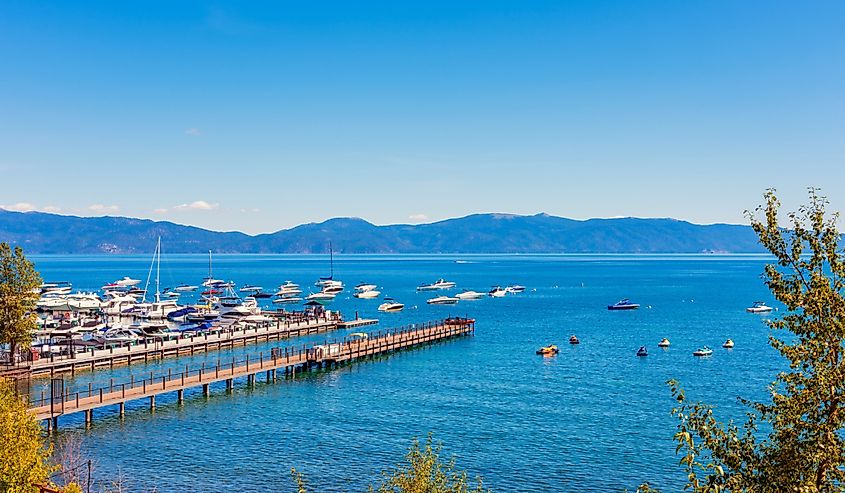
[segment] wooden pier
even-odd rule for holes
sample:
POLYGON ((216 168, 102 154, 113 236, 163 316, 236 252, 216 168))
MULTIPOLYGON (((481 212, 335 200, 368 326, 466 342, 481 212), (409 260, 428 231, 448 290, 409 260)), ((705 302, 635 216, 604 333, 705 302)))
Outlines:
POLYGON ((32 401, 30 409, 39 419, 48 420, 48 431, 57 428, 59 416, 85 411, 85 420, 88 425, 93 421, 93 409, 115 405, 119 406, 119 413, 123 415, 126 401, 149 398, 150 408, 155 409, 155 396, 176 391, 179 404, 183 402, 184 390, 201 386, 205 397, 210 395, 209 384, 225 381, 227 389, 231 389, 235 378, 247 377, 247 385, 253 385, 258 375, 264 373, 267 382, 275 382, 278 370, 284 371, 284 376, 293 378, 297 373, 317 368, 331 368, 365 358, 370 358, 413 347, 473 334, 475 329, 474 319, 450 318, 442 321, 393 330, 373 332, 366 337, 348 338, 310 347, 288 348, 273 348, 270 352, 236 361, 222 362, 212 367, 188 368, 181 372, 155 376, 95 389, 90 388, 71 393, 65 389, 63 379, 53 379, 50 395, 32 401))
POLYGON ((293 321, 276 320, 243 328, 226 329, 218 332, 197 335, 178 339, 158 341, 150 340, 132 345, 102 349, 93 349, 64 356, 44 358, 33 361, 29 367, 30 376, 52 376, 63 373, 75 374, 76 371, 93 370, 137 363, 144 363, 150 360, 174 356, 186 355, 295 337, 322 333, 364 325, 378 323, 378 320, 362 319, 345 322, 339 319, 325 318, 293 321))

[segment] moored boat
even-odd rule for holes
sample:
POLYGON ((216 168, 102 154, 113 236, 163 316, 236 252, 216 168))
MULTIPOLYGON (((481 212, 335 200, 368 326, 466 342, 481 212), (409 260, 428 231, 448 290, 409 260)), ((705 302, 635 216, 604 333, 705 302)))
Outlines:
POLYGON ((392 298, 387 297, 383 299, 383 303, 378 306, 378 311, 383 312, 396 312, 404 310, 404 304, 397 302, 392 298))
POLYGON ((641 346, 638 350, 636 354, 639 357, 643 357, 648 356, 648 352, 645 346, 641 346))
POLYGON ((670 346, 670 342, 668 338, 664 338, 658 343, 658 347, 665 348, 670 346))
POLYGON ((569 343, 573 345, 575 345, 580 344, 580 340, 574 335, 572 335, 569 339, 569 343))
POLYGON ((632 303, 629 299, 625 298, 612 305, 608 305, 607 308, 609 310, 625 310, 638 309, 640 306, 640 304, 632 303))
POLYGON ((746 311, 752 313, 763 313, 770 312, 774 309, 761 301, 755 301, 751 307, 746 308, 746 311))
POLYGON ((723 344, 723 348, 730 349, 734 347, 734 341, 733 343, 732 339, 727 339, 723 344))
POLYGON ((472 290, 466 290, 462 292, 455 295, 455 297, 461 300, 475 300, 480 299, 485 297, 485 293, 479 292, 472 290))
POLYGON ((539 348, 536 352, 536 354, 546 356, 555 355, 559 353, 559 348, 555 345, 550 345, 539 348))
POLYGON ((376 298, 380 296, 380 292, 376 290, 368 290, 355 293, 353 296, 360 299, 372 299, 376 298))
POLYGON ((489 296, 494 297, 504 297, 507 293, 507 291, 499 286, 494 286, 488 293, 489 296))
POLYGON ((692 353, 694 356, 701 357, 711 356, 713 354, 713 350, 711 349, 707 346, 703 346, 692 353))
POLYGON ((449 305, 458 303, 459 299, 454 297, 444 296, 440 296, 427 300, 427 304, 440 305, 449 305))

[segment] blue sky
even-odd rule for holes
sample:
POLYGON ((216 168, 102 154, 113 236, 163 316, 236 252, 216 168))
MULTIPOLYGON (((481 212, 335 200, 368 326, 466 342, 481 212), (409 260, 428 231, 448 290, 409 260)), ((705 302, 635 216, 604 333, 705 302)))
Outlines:
POLYGON ((778 187, 788 208, 800 204, 807 186, 821 186, 837 210, 845 206, 841 185, 845 182, 845 5, 841 2, 711 1, 566 2, 562 1, 269 1, 265 2, 119 1, 40 2, 5 0, 0 6, 0 205, 10 209, 33 209, 83 215, 111 214, 163 219, 217 229, 263 232, 335 216, 359 216, 378 224, 431 221, 476 212, 547 213, 575 218, 625 216, 674 217, 700 223, 743 222, 742 211, 759 203, 765 187, 778 187))

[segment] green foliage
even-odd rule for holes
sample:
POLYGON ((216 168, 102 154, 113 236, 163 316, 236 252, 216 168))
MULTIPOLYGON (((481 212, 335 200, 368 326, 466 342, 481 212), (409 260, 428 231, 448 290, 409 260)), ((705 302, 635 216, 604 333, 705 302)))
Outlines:
POLYGON ((845 491, 845 443, 843 437, 845 386, 845 297, 845 256, 839 246, 838 215, 826 215, 827 201, 811 188, 808 205, 788 215, 790 226, 782 229, 778 224, 779 202, 772 189, 765 194, 766 204, 747 214, 762 245, 775 256, 776 264, 766 266, 763 278, 775 298, 787 306, 788 314, 769 323, 770 328, 790 334, 784 339, 770 335, 770 344, 788 361, 788 370, 779 373, 770 387, 771 402, 742 401, 749 407, 746 420, 741 426, 719 423, 711 406, 689 402, 676 381, 669 382, 677 404, 672 413, 680 420, 675 438, 681 465, 687 473, 687 489, 696 492, 789 492, 816 493, 845 491), (766 436, 759 428, 765 422, 766 436))
MULTIPOLYGON (((415 437, 405 457, 405 462, 398 465, 392 470, 383 472, 381 482, 376 486, 371 486, 367 489, 371 493, 479 493, 490 492, 483 487, 481 478, 477 478, 474 485, 468 478, 467 471, 457 471, 454 458, 447 461, 441 460, 442 445, 434 443, 433 438, 430 434, 423 446, 415 437)), ((295 469, 291 469, 291 476, 296 485, 296 493, 307 493, 306 483, 302 475, 295 469)))
POLYGON ((31 340, 31 333, 36 329, 35 306, 39 296, 38 289, 42 281, 33 264, 25 257, 21 248, 17 246, 13 251, 7 243, 0 243, 0 344, 5 343, 10 344, 14 355, 18 346, 27 347, 31 340))
POLYGON ((41 438, 41 426, 33 414, 29 413, 25 402, 15 394, 13 384, 5 379, 0 379, 0 493, 29 493, 38 491, 37 484, 46 484, 52 468, 47 464, 51 449, 44 447, 41 438))
POLYGON ((424 446, 415 438, 405 458, 405 463, 397 465, 394 470, 382 473, 383 477, 381 483, 376 487, 370 487, 369 492, 386 493, 465 493, 472 492, 481 493, 485 491, 483 487, 481 478, 477 478, 475 486, 471 485, 466 471, 456 471, 454 457, 445 463, 440 457, 442 449, 442 444, 434 444, 432 435, 428 435, 424 446))

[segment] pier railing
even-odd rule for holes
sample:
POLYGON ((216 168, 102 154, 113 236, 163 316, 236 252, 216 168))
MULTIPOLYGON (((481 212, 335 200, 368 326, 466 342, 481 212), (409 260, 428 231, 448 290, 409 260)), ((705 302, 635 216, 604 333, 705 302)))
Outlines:
POLYGON ((153 372, 140 378, 130 374, 130 380, 119 383, 112 381, 108 385, 95 388, 89 383, 87 388, 72 390, 65 387, 64 380, 54 379, 50 391, 29 396, 30 407, 41 418, 80 411, 163 393, 246 376, 253 376, 257 373, 284 368, 308 367, 329 362, 344 362, 367 356, 373 356, 404 348, 474 332, 474 319, 451 318, 440 321, 411 325, 400 328, 370 332, 364 337, 345 337, 341 339, 326 339, 323 344, 282 347, 275 347, 258 354, 247 355, 243 358, 219 359, 215 365, 203 365, 191 369, 187 364, 183 370, 174 372, 172 368, 165 372, 157 375, 153 372))

